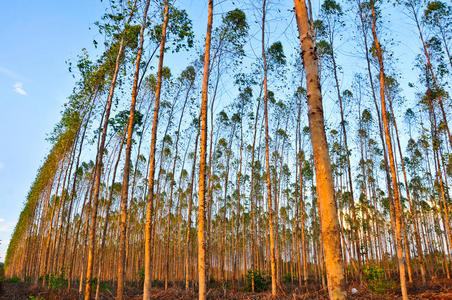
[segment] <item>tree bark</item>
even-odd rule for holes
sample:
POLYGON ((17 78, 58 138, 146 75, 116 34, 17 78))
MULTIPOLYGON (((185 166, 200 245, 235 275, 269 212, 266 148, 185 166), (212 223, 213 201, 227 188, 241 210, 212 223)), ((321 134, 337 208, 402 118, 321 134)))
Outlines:
POLYGON ((341 247, 339 226, 336 208, 332 175, 324 122, 321 91, 318 68, 318 61, 315 48, 311 26, 308 15, 308 11, 304 0, 294 0, 296 16, 302 52, 303 62, 306 74, 308 100, 308 113, 315 168, 320 218, 327 277, 329 294, 330 299, 346 299, 347 296, 346 291, 341 247))
POLYGON ((147 0, 143 15, 143 19, 139 34, 140 38, 138 50, 136 58, 134 79, 133 84, 129 120, 128 119, 127 137, 125 157, 125 161, 123 171, 123 179, 121 197, 120 235, 119 242, 119 255, 118 272, 117 293, 116 300, 123 300, 124 278, 124 273, 126 253, 125 249, 126 235, 126 222, 127 218, 128 202, 130 159, 132 146, 134 125, 135 111, 136 100, 138 92, 138 83, 140 70, 140 66, 143 49, 144 37, 144 31, 146 27, 146 23, 148 10, 150 4, 150 0, 147 0))
POLYGON ((270 165, 269 152, 269 136, 268 113, 268 99, 267 76, 267 63, 266 59, 265 38, 266 7, 266 0, 264 0, 262 10, 262 38, 261 42, 262 48, 262 53, 264 73, 264 107, 265 129, 265 150, 266 172, 267 203, 268 205, 268 229, 270 233, 270 239, 269 243, 270 249, 270 266, 271 274, 272 298, 276 297, 276 276, 275 253, 275 247, 273 223, 273 206, 272 202, 271 181, 270 165))
POLYGON ((151 295, 150 292, 151 288, 152 268, 151 264, 152 262, 152 255, 151 251, 152 247, 151 239, 152 235, 152 221, 153 213, 154 191, 155 160, 156 142, 158 125, 159 109, 162 80, 162 72, 165 49, 166 35, 168 20, 168 0, 165 0, 165 6, 164 19, 162 27, 162 31, 160 43, 160 50, 155 97, 154 107, 153 122, 151 138, 151 143, 149 161, 148 190, 146 212, 145 235, 145 265, 143 295, 143 300, 150 300, 151 295))
POLYGON ((402 297, 404 300, 408 300, 406 285, 405 268, 403 256, 402 226, 401 222, 402 210, 398 185, 393 152, 392 144, 387 116, 385 93, 385 80, 383 58, 382 53, 378 39, 376 29, 376 17, 373 0, 370 0, 372 16, 372 31, 378 59, 380 72, 379 71, 381 106, 381 111, 385 134, 386 143, 390 166, 394 198, 396 231, 397 253, 398 264, 399 268, 400 282, 402 293, 402 297))
POLYGON ((210 54, 211 39, 213 16, 213 0, 209 0, 208 5, 209 9, 208 16, 207 30, 205 43, 204 64, 203 77, 201 111, 200 115, 201 121, 200 134, 201 132, 200 147, 199 178, 198 203, 198 225, 197 229, 198 239, 198 270, 199 300, 206 300, 206 251, 205 228, 205 211, 206 205, 205 201, 206 197, 206 158, 207 136, 207 115, 208 93, 209 74, 210 54))

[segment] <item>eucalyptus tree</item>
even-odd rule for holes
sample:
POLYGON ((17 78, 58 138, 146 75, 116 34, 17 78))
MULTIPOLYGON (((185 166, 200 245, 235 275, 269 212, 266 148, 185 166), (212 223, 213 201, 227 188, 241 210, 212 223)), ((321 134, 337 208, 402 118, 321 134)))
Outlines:
POLYGON ((265 139, 266 185, 266 192, 268 211, 268 229, 270 233, 270 239, 269 243, 270 253, 270 261, 272 288, 272 298, 276 297, 276 288, 277 282, 276 273, 275 244, 273 214, 273 207, 271 185, 270 160, 269 146, 270 140, 269 134, 268 109, 268 101, 269 95, 268 91, 267 74, 268 68, 265 41, 265 30, 267 7, 267 1, 263 0, 262 11, 262 26, 261 36, 262 34, 261 42, 263 67, 264 95, 263 93, 264 101, 265 139))
POLYGON ((219 123, 226 129, 230 128, 230 134, 226 138, 222 138, 218 141, 219 146, 216 152, 220 155, 225 154, 225 159, 224 164, 221 164, 221 168, 225 171, 220 175, 223 177, 224 183, 223 208, 222 206, 222 222, 223 226, 221 248, 222 246, 221 265, 221 271, 223 278, 223 280, 227 281, 227 270, 225 265, 226 255, 227 250, 226 245, 227 238, 226 237, 227 231, 226 227, 227 225, 226 218, 229 194, 228 195, 230 164, 232 153, 232 144, 234 140, 236 134, 237 126, 237 122, 230 118, 228 116, 225 111, 221 111, 219 115, 219 123), (229 144, 227 141, 228 138, 229 144))
POLYGON ((207 178, 207 212, 208 216, 207 233, 207 249, 209 249, 210 233, 210 225, 212 217, 212 192, 213 188, 212 183, 212 175, 215 171, 212 169, 213 163, 213 158, 212 156, 214 151, 213 147, 214 141, 213 135, 214 131, 214 107, 216 100, 219 96, 219 86, 221 78, 224 78, 224 71, 232 67, 237 67, 241 62, 245 55, 244 46, 248 32, 249 25, 248 25, 245 13, 239 9, 234 9, 226 13, 222 18, 220 25, 213 30, 212 37, 212 55, 209 68, 212 74, 212 81, 213 89, 211 90, 210 111, 210 122, 212 125, 210 133, 207 178))
POLYGON ((394 209, 393 193, 392 191, 389 167, 389 162, 385 140, 385 136, 383 124, 377 97, 371 63, 376 59, 373 55, 370 41, 369 32, 371 29, 372 19, 370 9, 370 2, 366 1, 356 0, 360 26, 358 26, 363 38, 363 50, 365 55, 369 85, 377 117, 377 123, 378 125, 381 144, 383 151, 384 166, 386 186, 388 193, 388 200, 391 224, 394 233, 395 232, 394 209))
POLYGON ((205 201, 206 197, 206 158, 207 136, 207 113, 208 97, 209 75, 210 56, 213 15, 213 0, 209 0, 208 4, 209 8, 207 26, 207 30, 205 42, 204 63, 203 75, 201 108, 200 117, 201 121, 200 131, 201 135, 200 144, 199 179, 198 186, 198 224, 197 228, 198 246, 198 290, 199 300, 206 300, 206 251, 205 228, 205 211, 206 205, 205 201))
POLYGON ((189 253, 191 238, 191 220, 193 204, 193 192, 195 176, 196 166, 197 153, 199 140, 200 131, 199 120, 198 118, 194 118, 192 126, 196 128, 197 134, 196 134, 194 150, 192 153, 193 161, 190 181, 190 185, 188 189, 189 193, 188 207, 187 218, 187 229, 185 241, 185 251, 184 255, 185 257, 184 261, 185 279, 185 289, 188 290, 189 288, 189 276, 190 278, 189 269, 189 259, 190 251, 189 253))
POLYGON ((396 231, 396 242, 398 263, 402 296, 403 300, 408 299, 407 293, 405 271, 405 267, 403 255, 402 220, 402 203, 400 198, 399 187, 397 179, 397 173, 396 169, 391 136, 388 118, 388 114, 386 108, 385 85, 385 77, 383 53, 379 41, 377 33, 377 15, 374 0, 370 0, 370 8, 372 15, 372 33, 377 56, 379 64, 379 72, 381 107, 382 120, 384 125, 386 145, 387 146, 388 156, 391 173, 392 185, 394 200, 396 231))
POLYGON ((124 126, 123 130, 120 131, 122 134, 120 138, 120 142, 117 159, 113 169, 113 173, 110 190, 108 194, 108 199, 106 204, 106 208, 104 225, 100 247, 100 254, 98 270, 95 299, 99 299, 100 283, 100 278, 102 267, 107 234, 110 216, 110 211, 114 200, 114 196, 115 192, 119 193, 118 189, 122 189, 122 184, 116 183, 116 179, 117 169, 120 161, 125 139, 126 136, 125 131, 126 127, 124 126))
MULTIPOLYGON (((246 178, 242 173, 243 152, 244 144, 243 119, 246 117, 246 112, 249 110, 253 94, 250 86, 246 85, 245 87, 239 87, 240 92, 237 101, 237 112, 232 117, 232 121, 238 123, 237 125, 240 129, 239 156, 239 165, 237 175, 237 181, 236 185, 237 197, 236 222, 236 230, 235 251, 234 268, 237 269, 236 264, 237 265, 240 257, 238 243, 239 238, 240 214, 242 209, 242 246, 243 268, 243 275, 244 277, 247 268, 246 259, 247 258, 245 236, 246 225, 245 218, 245 212, 244 208, 246 199, 243 200, 244 202, 242 206, 241 202, 243 196, 241 193, 241 187, 246 178)), ((234 271, 235 281, 239 280, 237 279, 239 271, 237 270, 237 275, 234 271)), ((249 83, 246 80, 245 83, 249 83)))
MULTIPOLYGON (((279 196, 282 171, 283 157, 285 144, 287 140, 287 128, 290 122, 288 118, 290 112, 289 105, 275 99, 275 94, 272 90, 267 92, 267 97, 270 102, 270 106, 274 121, 276 123, 274 127, 275 132, 274 133, 274 152, 270 154, 272 159, 274 157, 274 165, 270 167, 271 173, 267 174, 273 186, 273 196, 274 216, 273 221, 275 228, 275 239, 276 243, 275 247, 276 269, 276 276, 279 281, 281 277, 280 270, 280 261, 278 237, 279 225, 278 219, 279 209, 279 196), (278 159, 280 163, 280 168, 279 179, 277 174, 278 170, 278 159), (277 153, 281 144, 281 154, 277 153), (280 128, 284 124, 284 129, 280 128), (283 143, 279 143, 281 139, 283 143)), ((266 51, 266 74, 264 76, 264 81, 270 81, 272 88, 280 90, 284 83, 286 78, 285 74, 286 58, 281 41, 277 41, 270 45, 266 51), (275 81, 271 81, 274 77, 275 81)), ((270 124, 268 129, 271 129, 270 124)))
MULTIPOLYGON (((352 174, 351 170, 350 153, 348 142, 346 126, 346 122, 344 114, 344 107, 343 98, 347 99, 347 97, 343 97, 340 86, 338 73, 340 69, 336 61, 336 42, 341 36, 345 23, 343 19, 344 14, 340 5, 340 4, 332 0, 326 0, 321 4, 320 20, 316 21, 317 37, 320 39, 325 39, 318 42, 319 45, 324 44, 325 55, 329 57, 331 63, 328 66, 331 70, 334 76, 335 86, 339 103, 341 122, 341 127, 344 140, 344 144, 345 150, 348 181, 350 194, 350 205, 353 221, 352 229, 356 227, 356 214, 354 206, 354 198, 352 174)), ((360 247, 358 238, 354 235, 353 242, 355 251, 358 257, 358 267, 360 267, 360 258, 359 251, 360 247)))
MULTIPOLYGON (((56 174, 58 168, 63 168, 66 159, 69 153, 75 153, 75 146, 78 142, 82 143, 83 137, 90 119, 93 104, 99 95, 101 95, 105 87, 108 83, 110 57, 107 51, 97 63, 92 63, 86 53, 80 56, 77 65, 81 78, 77 83, 74 91, 64 109, 61 121, 57 124, 49 140, 53 143, 52 149, 38 173, 35 183, 32 185, 29 196, 11 240, 6 257, 6 267, 9 259, 18 259, 11 256, 14 251, 17 251, 16 247, 22 247, 17 239, 22 239, 26 229, 29 226, 32 219, 30 214, 34 214, 39 200, 40 194, 48 187, 48 195, 45 199, 49 199, 53 186, 54 179, 58 181, 54 198, 56 202, 60 179, 62 173, 60 170, 58 177, 56 174), (81 132, 83 132, 81 138, 79 138, 81 132), (84 130, 80 131, 83 126, 84 130)), ((52 227, 46 225, 49 229, 47 242, 43 243, 43 235, 40 248, 41 256, 46 258, 40 259, 38 274, 46 273, 50 246, 50 235, 52 227)), ((42 216, 49 213, 49 205, 48 200, 44 202, 42 216)), ((55 206, 52 210, 52 222, 55 210, 55 206)), ((75 184, 78 175, 74 175, 74 182, 75 184)), ((68 69, 72 71, 72 64, 68 69)), ((41 228, 45 224, 40 224, 41 228)), ((79 152, 82 150, 80 145, 79 152)))
POLYGON ((317 56, 315 48, 315 38, 312 20, 309 16, 305 0, 294 0, 296 17, 298 28, 304 67, 306 74, 307 89, 308 115, 311 134, 311 139, 315 166, 318 198, 324 249, 329 292, 330 299, 346 299, 346 294, 344 272, 340 239, 340 233, 335 201, 333 181, 326 137, 323 113, 322 97, 320 87, 317 56))
MULTIPOLYGON (((392 122, 394 127, 394 131, 396 138, 396 142, 402 170, 407 198, 410 210, 413 220, 413 224, 416 246, 417 251, 418 253, 422 282, 424 285, 426 282, 426 273, 424 265, 424 260, 423 253, 415 212, 415 210, 408 185, 408 181, 407 174, 402 152, 398 129, 393 107, 393 103, 399 91, 399 86, 398 82, 393 78, 387 75, 385 82, 385 91, 387 98, 390 110, 392 117, 392 122)), ((406 230, 403 231, 406 237, 405 247, 405 251, 407 259, 407 263, 409 278, 410 282, 412 282, 410 266, 409 260, 410 254, 408 248, 408 239, 406 230)))
POLYGON ((129 3, 130 6, 126 8, 129 12, 127 19, 126 20, 126 15, 120 14, 116 17, 112 15, 108 15, 116 22, 114 29, 120 32, 116 60, 114 66, 114 71, 112 76, 106 104, 105 114, 103 117, 103 123, 99 141, 100 141, 96 157, 94 187, 91 214, 91 226, 89 234, 89 249, 87 263, 86 277, 85 300, 89 300, 91 296, 92 278, 94 259, 95 242, 96 234, 100 184, 102 167, 102 161, 103 157, 111 107, 117 79, 123 56, 123 52, 127 42, 136 35, 136 27, 131 27, 129 24, 135 11, 136 1, 133 4, 129 3))
MULTIPOLYGON (((418 30, 419 37, 421 41, 424 54, 426 60, 427 68, 432 80, 434 89, 438 91, 438 92, 444 89, 441 80, 442 75, 447 71, 443 65, 443 60, 439 60, 438 66, 434 66, 434 58, 436 57, 431 54, 435 55, 435 44, 437 44, 436 37, 432 37, 430 40, 426 40, 422 27, 421 21, 419 14, 420 7, 423 1, 417 0, 415 1, 397 1, 405 7, 415 23, 418 30)), ((440 94, 437 98, 450 145, 452 149, 452 138, 447 119, 446 111, 444 105, 444 96, 440 94)), ((427 9, 425 13, 427 22, 432 22, 432 16, 439 22, 443 21, 444 30, 446 30, 449 25, 446 17, 446 23, 442 19, 442 15, 441 10, 447 10, 446 6, 441 8, 434 13, 432 10, 427 9)), ((429 4, 431 8, 436 8, 436 6, 442 6, 438 3, 434 4, 429 4)), ((436 51, 436 56, 438 56, 438 51, 436 51)), ((444 42, 446 46, 446 48, 448 43, 444 42)), ((450 56, 448 52, 449 58, 450 62, 450 56)))
POLYGON ((251 279, 251 291, 254 292, 255 284, 254 277, 256 258, 256 246, 257 230, 255 214, 256 203, 255 202, 255 173, 257 168, 255 160, 256 146, 256 139, 258 131, 259 112, 262 101, 261 97, 263 88, 263 82, 262 82, 257 100, 256 113, 250 113, 250 119, 254 119, 253 134, 253 139, 252 144, 247 147, 248 149, 251 148, 251 159, 250 166, 251 170, 250 187, 249 198, 250 202, 251 220, 251 279))
POLYGON ((144 283, 143 300, 147 300, 151 297, 150 293, 151 283, 151 237, 153 208, 155 161, 155 155, 156 139, 159 111, 159 104, 161 91, 163 62, 165 50, 166 33, 168 22, 168 1, 165 1, 165 9, 163 22, 161 30, 160 45, 160 53, 158 66, 157 81, 155 96, 151 142, 151 146, 149 160, 148 192, 147 201, 146 217, 145 238, 145 266, 144 283))
POLYGON ((181 127, 184 116, 184 113, 189 99, 190 93, 193 87, 196 75, 195 70, 193 66, 189 66, 182 72, 178 80, 180 85, 184 85, 186 90, 186 94, 183 102, 182 109, 180 113, 179 121, 177 125, 175 145, 174 157, 171 169, 170 190, 168 207, 166 237, 166 259, 165 282, 165 289, 167 289, 168 283, 170 258, 169 255, 170 228, 171 224, 171 218, 170 220, 173 198, 174 180, 174 176, 176 169, 176 164, 178 157, 179 144, 179 140, 181 132, 181 127))
MULTIPOLYGON (((117 285, 117 294, 116 298, 119 300, 123 300, 124 276, 125 254, 126 226, 127 210, 128 202, 129 180, 130 159, 132 144, 132 135, 134 127, 135 113, 135 107, 138 91, 138 83, 140 71, 140 66, 143 49, 144 39, 144 32, 146 28, 150 0, 146 0, 145 5, 142 23, 140 27, 139 38, 139 43, 137 51, 133 84, 131 102, 130 112, 127 129, 127 138, 125 156, 125 161, 123 171, 122 196, 120 229, 119 246, 118 282, 117 285)), ((167 15, 167 8, 166 13, 167 15)))
MULTIPOLYGON (((296 171, 298 179, 296 175, 296 186, 298 186, 298 190, 296 194, 298 193, 299 199, 299 203, 297 206, 298 215, 300 226, 301 243, 301 247, 303 270, 303 277, 304 285, 307 286, 308 276, 307 248, 306 233, 305 211, 304 178, 303 166, 305 161, 304 142, 304 137, 302 133, 302 125, 301 121, 302 107, 302 102, 306 96, 306 91, 303 87, 299 87, 295 95, 297 99, 298 111, 297 119, 296 140, 299 142, 295 144, 297 148, 296 155, 296 168, 298 164, 298 167, 296 171)), ((301 285, 301 267, 300 262, 298 262, 299 266, 299 285, 301 285)), ((297 242, 297 251, 299 250, 299 246, 297 242)), ((296 227, 298 230, 298 223, 296 227)))
MULTIPOLYGON (((143 299, 149 299, 150 294, 152 270, 151 266, 152 262, 152 233, 155 229, 156 223, 152 225, 154 214, 154 200, 155 196, 154 189, 155 163, 155 158, 159 117, 160 99, 162 92, 162 85, 163 77, 167 77, 168 69, 163 67, 164 54, 166 50, 165 46, 167 42, 171 43, 174 47, 175 52, 183 48, 191 47, 193 43, 193 33, 191 27, 191 22, 184 10, 177 9, 171 2, 165 0, 164 4, 162 25, 154 27, 154 40, 160 40, 160 47, 156 86, 155 91, 155 97, 151 138, 151 142, 149 158, 147 197, 146 222, 145 231, 145 261, 144 290, 143 299)), ((159 171, 158 177, 161 175, 159 171)))
MULTIPOLYGON (((441 162, 440 156, 442 140, 439 134, 440 130, 440 126, 437 120, 437 110, 440 105, 440 98, 444 95, 442 91, 438 91, 432 83, 432 77, 430 72, 428 72, 429 65, 428 63, 420 67, 424 68, 426 90, 421 99, 421 103, 427 108, 428 115, 428 119, 430 123, 430 143, 426 140, 423 146, 426 150, 430 146, 433 153, 433 169, 435 172, 435 183, 432 177, 431 179, 432 183, 431 184, 432 188, 436 189, 440 200, 441 204, 438 203, 438 207, 442 207, 443 226, 446 244, 448 239, 450 248, 452 237, 452 231, 450 223, 449 210, 447 200, 448 197, 445 185, 445 180, 447 180, 447 173, 443 170, 444 166, 441 162)), ((443 250, 445 268, 447 273, 448 279, 450 276, 446 261, 446 254, 443 250)), ((429 165, 430 175, 432 172, 429 165)))
POLYGON ((427 7, 424 11, 423 21, 432 31, 437 32, 440 36, 442 41, 442 45, 446 52, 451 67, 452 69, 452 59, 448 43, 450 41, 452 32, 452 7, 446 3, 442 1, 428 1, 427 7))

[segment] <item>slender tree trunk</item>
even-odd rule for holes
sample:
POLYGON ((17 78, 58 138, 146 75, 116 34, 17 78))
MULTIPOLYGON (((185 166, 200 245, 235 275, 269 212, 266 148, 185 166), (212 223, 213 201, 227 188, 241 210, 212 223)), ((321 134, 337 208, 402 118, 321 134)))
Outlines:
POLYGON ((107 231, 109 223, 110 211, 113 199, 113 191, 116 178, 117 169, 120 161, 126 133, 124 133, 121 139, 119 148, 118 157, 113 170, 113 174, 110 191, 107 204, 105 216, 105 221, 100 249, 100 255, 99 262, 100 260, 98 271, 96 291, 95 298, 97 300, 99 296, 100 282, 100 278, 105 251, 104 251, 106 239, 107 231))
MULTIPOLYGON (((350 192, 350 203, 352 214, 353 223, 352 232, 354 233, 353 238, 353 243, 357 256, 360 257, 360 249, 359 240, 356 233, 357 231, 357 224, 356 213, 354 203, 354 199, 353 184, 351 170, 350 153, 348 145, 347 133, 345 125, 345 119, 344 114, 343 101, 340 89, 338 76, 337 73, 337 67, 334 53, 332 49, 332 54, 333 70, 336 88, 337 93, 340 107, 341 125, 342 130, 344 139, 344 144, 346 156, 348 181, 350 192)), ((361 262, 358 258, 358 268, 361 269, 361 262)), ((331 46, 333 50, 333 48, 333 43, 331 40, 331 46)), ((356 275, 360 276, 360 272, 356 275)))
POLYGON ((321 228, 323 239, 323 245, 327 270, 328 287, 330 299, 343 299, 347 298, 345 283, 340 237, 339 225, 337 215, 332 174, 325 131, 322 102, 322 98, 318 70, 318 61, 311 26, 308 15, 308 11, 304 0, 294 0, 296 16, 303 58, 303 62, 306 74, 308 101, 308 113, 315 166, 321 228))
MULTIPOLYGON (((432 66, 429 52, 426 45, 420 25, 414 2, 412 1, 408 1, 412 13, 418 30, 419 36, 421 40, 424 52, 425 57, 427 60, 427 67, 432 77, 435 89, 439 92, 439 86, 432 66)), ((444 123, 450 145, 452 148, 452 138, 448 124, 444 107, 443 102, 443 97, 440 95, 438 95, 438 100, 444 123)))
MULTIPOLYGON (((394 129, 396 136, 397 146, 400 158, 404 180, 407 196, 409 206, 413 221, 414 234, 415 234, 416 249, 418 254, 422 283, 424 286, 426 283, 426 272, 424 264, 424 256, 420 238, 419 231, 417 223, 417 215, 413 206, 411 196, 410 189, 408 185, 408 181, 406 173, 405 164, 403 158, 399 137, 397 125, 395 118, 394 112, 392 106, 392 102, 388 94, 386 88, 386 92, 390 109, 393 116, 392 121, 393 121, 394 129)), ((406 238, 406 239, 408 243, 408 239, 406 238)), ((407 252, 407 257, 409 254, 407 252)))
MULTIPOLYGON (((95 167, 96 167, 92 207, 91 210, 91 226, 89 236, 89 247, 87 263, 86 278, 86 285, 84 299, 86 300, 90 300, 91 296, 92 282, 92 278, 94 262, 95 240, 96 235, 99 194, 102 165, 102 160, 104 151, 110 112, 120 66, 120 62, 124 47, 124 43, 125 31, 123 31, 115 64, 115 70, 114 70, 106 104, 106 109, 103 124, 99 147, 98 148, 95 167)), ((137 1, 135 0, 127 23, 131 22, 130 21, 137 1)))
POLYGON ((143 16, 143 21, 140 30, 140 40, 136 58, 134 80, 133 82, 131 104, 127 130, 127 139, 125 157, 125 161, 123 171, 123 179, 121 197, 120 235, 119 242, 119 259, 118 268, 117 293, 116 300, 123 300, 124 278, 124 272, 126 256, 125 246, 126 238, 126 227, 128 200, 130 164, 130 159, 132 146, 135 114, 135 108, 138 91, 138 83, 140 70, 140 66, 143 49, 144 37, 144 31, 146 27, 147 16, 150 0, 147 0, 143 16))
POLYGON ((185 253, 185 289, 188 290, 189 288, 189 281, 190 275, 189 273, 190 253, 191 227, 191 220, 193 201, 193 189, 195 176, 196 166, 196 162, 200 129, 199 124, 198 126, 197 134, 196 138, 194 152, 193 163, 191 175, 191 179, 189 191, 190 192, 189 199, 188 207, 187 226, 186 240, 185 253))
POLYGON ((205 211, 206 205, 205 201, 206 183, 206 158, 207 136, 207 115, 208 93, 209 74, 210 54, 211 37, 213 17, 213 0, 209 0, 208 6, 209 6, 207 29, 205 44, 204 63, 201 111, 200 115, 201 121, 200 133, 201 131, 200 150, 199 175, 198 208, 198 225, 197 229, 198 239, 198 270, 199 300, 206 300, 206 251, 205 228, 205 211))
POLYGON ((372 14, 372 30, 379 63, 380 73, 379 77, 380 81, 381 112, 385 133, 386 143, 388 154, 391 172, 393 192, 394 198, 396 231, 397 253, 398 262, 400 277, 400 282, 402 293, 402 299, 407 300, 408 298, 406 286, 405 268, 403 256, 403 249, 401 215, 402 215, 398 184, 392 145, 387 117, 385 94, 385 80, 383 58, 376 30, 376 17, 373 0, 370 1, 372 14))
POLYGON ((267 204, 268 202, 268 229, 270 233, 270 239, 269 243, 270 249, 270 261, 272 288, 272 298, 276 297, 276 276, 275 253, 275 247, 273 223, 273 209, 271 187, 271 180, 269 152, 269 136, 268 113, 268 100, 267 77, 267 63, 266 59, 265 38, 266 6, 266 0, 264 0, 262 10, 262 38, 261 42, 262 48, 262 54, 264 69, 264 107, 265 129, 265 150, 266 172, 267 204))
POLYGON ((143 300, 149 300, 151 296, 150 291, 151 287, 152 269, 151 263, 152 255, 151 251, 152 221, 153 212, 154 192, 155 159, 156 142, 158 122, 160 97, 161 93, 163 60, 165 49, 166 35, 168 20, 168 0, 165 0, 165 6, 164 19, 162 27, 162 31, 160 45, 160 52, 157 79, 157 84, 155 96, 153 123, 151 141, 151 146, 149 160, 149 174, 147 204, 146 213, 145 236, 145 266, 144 283, 143 300))

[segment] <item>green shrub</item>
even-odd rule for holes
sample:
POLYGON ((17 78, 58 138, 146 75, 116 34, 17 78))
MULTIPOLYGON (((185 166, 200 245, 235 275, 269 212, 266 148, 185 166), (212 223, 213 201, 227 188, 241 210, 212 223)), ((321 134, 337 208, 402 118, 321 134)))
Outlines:
POLYGON ((370 282, 379 280, 383 278, 384 276, 384 270, 380 268, 376 267, 369 266, 369 267, 364 268, 363 272, 365 280, 370 282))
POLYGON ((291 273, 287 273, 283 275, 283 281, 286 283, 288 283, 292 281, 292 277, 291 273))
POLYGON ((59 273, 51 274, 48 277, 48 281, 49 287, 53 290, 58 290, 64 288, 68 285, 68 281, 65 277, 64 271, 59 273))
POLYGON ((252 280, 254 277, 254 291, 257 292, 261 292, 269 289, 270 284, 271 280, 270 277, 265 274, 258 271, 253 271, 249 270, 247 276, 247 283, 246 290, 251 292, 252 288, 252 280))
POLYGON ((144 284, 145 270, 144 268, 141 268, 138 270, 138 274, 137 275, 140 286, 142 286, 144 284))
POLYGON ((13 277, 5 281, 8 283, 16 283, 20 281, 20 278, 16 276, 13 277))
POLYGON ((390 289, 394 288, 397 284, 392 280, 386 280, 384 277, 384 270, 380 268, 371 266, 366 268, 363 271, 364 278, 368 284, 369 287, 371 291, 377 294, 381 294, 390 289))
POLYGON ((229 281, 223 283, 223 287, 228 290, 231 290, 232 288, 232 283, 229 281))
POLYGON ((100 282, 102 283, 99 284, 99 288, 101 292, 104 292, 111 291, 111 287, 108 284, 100 282))

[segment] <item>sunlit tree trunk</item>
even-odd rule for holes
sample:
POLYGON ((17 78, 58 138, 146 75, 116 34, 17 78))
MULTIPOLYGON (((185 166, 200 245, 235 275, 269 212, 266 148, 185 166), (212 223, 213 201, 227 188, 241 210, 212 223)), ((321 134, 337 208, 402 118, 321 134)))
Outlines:
POLYGON ((198 286, 199 300, 206 300, 206 251, 205 228, 205 211, 206 207, 205 203, 206 197, 206 158, 207 136, 207 116, 208 94, 209 75, 210 53, 211 38, 213 17, 213 0, 209 0, 208 4, 209 8, 206 38, 205 42, 204 65, 202 89, 202 97, 200 118, 201 120, 200 133, 201 131, 200 150, 199 175, 198 206, 198 225, 197 229, 198 241, 198 286))
POLYGON ((100 282, 100 277, 102 269, 103 264, 104 252, 106 240, 107 231, 109 223, 110 211, 113 199, 113 191, 116 178, 117 169, 120 161, 123 147, 126 135, 124 131, 121 140, 118 153, 118 157, 113 170, 112 182, 112 186, 111 186, 107 204, 105 216, 105 222, 103 230, 101 243, 100 246, 100 254, 97 281, 96 291, 95 298, 96 300, 99 298, 100 282))
POLYGON ((147 0, 144 11, 142 24, 140 30, 140 38, 138 50, 136 58, 134 80, 133 82, 131 104, 127 130, 127 139, 125 157, 125 161, 123 171, 123 179, 121 197, 120 235, 119 242, 119 259, 118 268, 117 295, 116 300, 123 300, 124 278, 124 272, 126 256, 125 246, 126 240, 126 223, 127 215, 130 167, 130 159, 132 146, 135 114, 135 108, 138 91, 138 83, 140 70, 140 66, 143 49, 144 37, 144 31, 146 27, 147 16, 150 0, 147 0))
MULTIPOLYGON (((396 135, 397 147, 400 158, 400 162, 402 167, 402 169, 409 207, 413 220, 413 226, 415 238, 417 254, 418 254, 421 277, 423 285, 427 284, 426 283, 426 273, 424 263, 424 256, 422 247, 420 237, 417 220, 417 215, 415 211, 411 196, 410 187, 408 186, 408 182, 405 165, 403 158, 399 136, 397 125, 395 118, 394 111, 392 106, 392 102, 386 90, 386 94, 388 99, 389 106, 393 117, 392 119, 394 127, 395 135, 396 135)), ((408 244, 408 237, 406 241, 408 244)), ((409 253, 407 253, 408 258, 409 253)))
POLYGON ((273 206, 271 188, 271 184, 270 161, 269 157, 270 153, 269 146, 269 135, 268 112, 268 100, 267 77, 267 63, 266 59, 265 38, 266 8, 266 0, 264 0, 262 8, 262 37, 261 41, 262 49, 262 54, 264 73, 264 107, 265 129, 265 151, 266 173, 266 182, 268 210, 268 227, 270 238, 269 244, 270 252, 270 265, 271 275, 272 297, 276 297, 276 282, 275 247, 273 223, 273 206))
POLYGON ((190 251, 191 244, 190 246, 191 238, 191 221, 193 201, 193 191, 195 175, 196 167, 196 162, 200 130, 199 123, 196 138, 194 152, 193 161, 189 191, 188 215, 187 216, 187 229, 185 247, 185 289, 187 290, 189 289, 190 267, 189 265, 190 261, 190 251))
POLYGON ((382 53, 378 39, 376 29, 376 17, 374 5, 374 1, 370 0, 372 15, 372 31, 378 59, 380 72, 379 71, 381 106, 381 111, 383 123, 385 131, 386 144, 387 148, 390 166, 394 199, 395 218, 396 228, 397 255, 400 277, 400 282, 402 293, 402 297, 404 300, 408 300, 406 285, 405 268, 403 256, 402 222, 401 218, 402 214, 402 210, 397 179, 397 175, 396 171, 389 125, 387 118, 388 117, 386 108, 385 91, 385 80, 383 58, 382 53))
MULTIPOLYGON (((84 299, 86 300, 90 300, 91 296, 92 282, 92 278, 94 262, 95 241, 96 235, 98 208, 100 183, 102 170, 102 160, 104 152, 106 138, 109 121, 110 112, 120 66, 120 62, 124 47, 125 32, 124 30, 119 44, 119 48, 115 63, 115 68, 113 73, 108 96, 106 103, 106 108, 103 123, 101 136, 96 158, 94 187, 91 214, 91 226, 89 234, 89 248, 87 261, 86 280, 86 285, 84 299)), ((135 0, 131 12, 127 23, 130 22, 136 2, 135 0)))
POLYGON ((315 167, 321 226, 327 271, 328 287, 330 299, 346 299, 346 293, 343 262, 342 258, 339 225, 337 215, 332 174, 325 131, 322 101, 318 69, 318 61, 313 38, 314 38, 309 18, 306 2, 303 0, 294 0, 296 16, 302 52, 304 66, 306 75, 308 102, 308 113, 315 167))
POLYGON ((155 154, 158 124, 159 108, 161 91, 163 62, 165 50, 166 35, 168 20, 168 0, 165 0, 165 9, 160 42, 160 50, 155 97, 154 107, 153 122, 151 138, 151 145, 149 159, 148 191, 146 212, 145 235, 145 266, 144 283, 143 300, 150 300, 151 295, 152 265, 151 267, 152 259, 152 245, 151 241, 152 233, 152 223, 154 199, 155 154))

